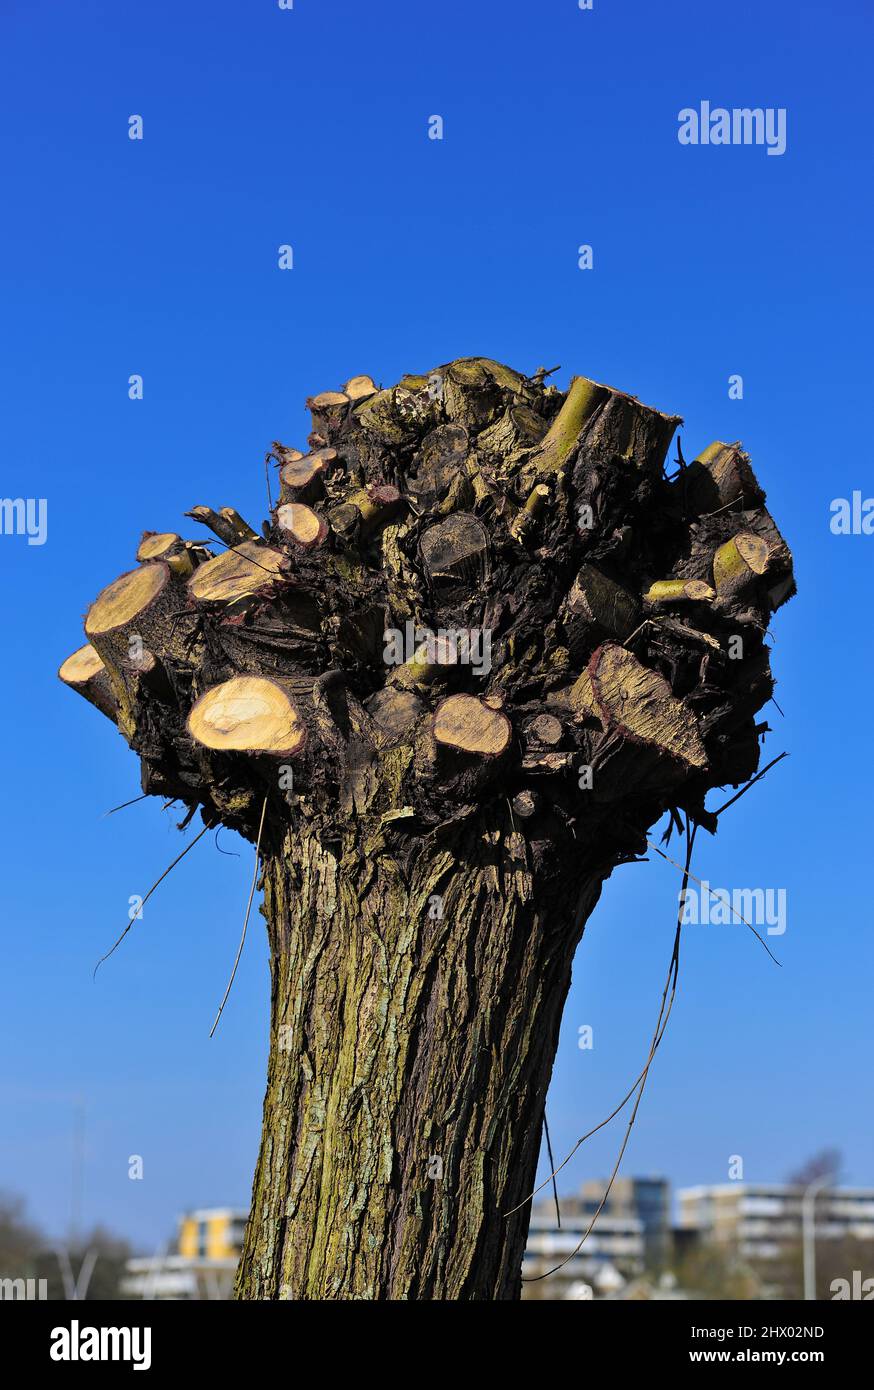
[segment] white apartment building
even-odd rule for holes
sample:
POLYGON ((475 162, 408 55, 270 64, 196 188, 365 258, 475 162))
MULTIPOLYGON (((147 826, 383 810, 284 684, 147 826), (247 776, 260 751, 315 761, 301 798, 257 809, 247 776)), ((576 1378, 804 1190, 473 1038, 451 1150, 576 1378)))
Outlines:
MULTIPOLYGON (((783 1184, 735 1183, 679 1189, 678 1195, 680 1229, 697 1230, 702 1240, 730 1246, 741 1258, 759 1260, 775 1259, 789 1246, 801 1243, 803 1186, 783 1184)), ((874 1188, 836 1187, 820 1191, 815 1198, 814 1214, 816 1240, 847 1238, 874 1241, 874 1188)))

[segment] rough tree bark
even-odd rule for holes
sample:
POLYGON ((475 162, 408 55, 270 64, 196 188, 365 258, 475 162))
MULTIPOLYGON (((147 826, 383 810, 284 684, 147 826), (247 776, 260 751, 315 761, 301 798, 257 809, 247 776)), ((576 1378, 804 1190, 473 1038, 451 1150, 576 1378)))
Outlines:
POLYGON ((713 828, 703 804, 708 788, 743 782, 755 772, 764 725, 755 716, 773 691, 764 636, 771 612, 794 592, 790 557, 741 446, 716 443, 669 479, 665 459, 678 419, 579 376, 566 393, 486 359, 462 359, 382 391, 365 375, 311 399, 310 453, 273 444, 281 494, 261 537, 231 508, 191 510, 227 547, 216 555, 171 533, 145 533, 137 554, 142 564, 110 585, 87 611, 87 645, 64 663, 60 677, 112 718, 141 759, 143 791, 175 799, 255 841, 264 809, 261 852, 272 978, 271 1044, 262 1142, 237 1290, 242 1299, 516 1299, 528 1212, 504 1217, 533 1187, 546 1095, 575 948, 606 876, 642 852, 648 827, 670 806, 713 828))

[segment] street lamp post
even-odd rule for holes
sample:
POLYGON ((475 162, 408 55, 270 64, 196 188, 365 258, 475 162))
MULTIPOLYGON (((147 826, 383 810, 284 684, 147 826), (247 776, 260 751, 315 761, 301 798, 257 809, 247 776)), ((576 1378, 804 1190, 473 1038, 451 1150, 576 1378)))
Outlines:
POLYGON ((807 1186, 803 1192, 801 1206, 802 1222, 804 1301, 816 1301, 815 1201, 818 1194, 833 1182, 833 1174, 826 1174, 816 1179, 807 1186))

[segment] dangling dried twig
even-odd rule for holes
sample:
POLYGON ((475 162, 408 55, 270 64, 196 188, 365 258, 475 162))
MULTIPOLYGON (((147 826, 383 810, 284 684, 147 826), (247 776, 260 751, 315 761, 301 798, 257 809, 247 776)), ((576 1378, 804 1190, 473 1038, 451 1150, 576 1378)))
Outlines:
POLYGON ((718 817, 745 794, 748 790, 765 776, 768 771, 789 755, 788 751, 784 751, 770 762, 760 771, 756 774, 734 795, 713 813, 713 817, 718 817))
POLYGON ((687 817, 686 830, 687 844, 683 882, 671 960, 658 1018, 645 1068, 640 1079, 638 1092, 622 1144, 603 1196, 586 1230, 574 1250, 555 1266, 542 1274, 523 1278, 523 1282, 534 1282, 553 1275, 570 1262, 579 1252, 592 1230, 607 1201, 629 1141, 643 1095, 650 1067, 658 1045, 664 1033, 662 1022, 663 1014, 666 1026, 676 993, 679 965, 679 952, 682 923, 682 909, 685 890, 687 886, 693 846, 697 825, 690 831, 687 817), (671 990, 669 1003, 665 1014, 666 998, 669 986, 671 990))
MULTIPOLYGON (((678 940, 675 936, 674 950, 671 959, 651 1050, 644 1068, 632 1084, 627 1093, 611 1113, 592 1129, 580 1138, 566 1157, 545 1180, 515 1207, 505 1213, 505 1217, 509 1217, 534 1198, 563 1169, 584 1143, 620 1113, 646 1075, 650 1063, 664 1035, 673 1005, 676 989, 676 981, 675 956, 678 964, 678 940), (673 975, 673 987, 665 1012, 665 997, 672 982, 673 975)), ((692 844, 697 830, 697 824, 692 831, 691 840, 692 844)), ((689 838, 687 826, 687 843, 689 838)))
POLYGON ((234 851, 225 851, 219 843, 219 835, 222 827, 220 826, 216 831, 214 843, 219 852, 228 857, 240 857, 239 853, 234 851))
POLYGON ((213 826, 208 823, 173 861, 152 886, 143 899, 138 914, 131 919, 127 926, 108 952, 99 959, 94 968, 93 977, 95 977, 100 965, 112 955, 140 915, 142 908, 160 884, 180 861, 213 826))
POLYGON ((117 806, 104 813, 103 814, 102 818, 106 818, 117 812, 146 798, 148 794, 145 793, 141 795, 117 806))
POLYGON ((267 797, 265 796, 260 820, 255 852, 255 862, 252 882, 245 914, 244 922, 240 941, 228 984, 209 1035, 210 1039, 214 1034, 232 987, 246 938, 248 922, 257 880, 261 840, 267 805, 267 797))
MULTIPOLYGON (((775 964, 781 966, 780 962, 771 951, 764 939, 752 924, 739 912, 735 909, 728 897, 713 890, 686 867, 685 871, 686 877, 691 878, 707 891, 709 895, 724 903, 732 913, 736 917, 752 932, 775 964)), ((647 840, 647 845, 674 867, 682 869, 683 866, 666 854, 659 848, 647 840)))
MULTIPOLYGON (((554 1161, 548 1124, 545 1110, 544 1113, 544 1131, 546 1142, 548 1158, 551 1167, 554 1167, 554 1161)), ((557 1227, 561 1229, 561 1217, 559 1199, 555 1176, 553 1176, 553 1192, 556 1214, 557 1227)))

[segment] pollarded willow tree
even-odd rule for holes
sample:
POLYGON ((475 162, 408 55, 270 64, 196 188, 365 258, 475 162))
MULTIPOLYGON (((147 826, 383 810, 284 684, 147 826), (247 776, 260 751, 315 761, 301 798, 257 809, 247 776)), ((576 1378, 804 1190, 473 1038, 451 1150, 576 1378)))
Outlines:
POLYGON ((669 478, 665 458, 679 420, 580 376, 562 394, 541 369, 529 378, 488 359, 463 359, 381 390, 366 376, 312 398, 309 453, 274 444, 281 496, 260 536, 231 508, 189 512, 221 541, 220 554, 173 534, 144 534, 136 568, 108 585, 86 613, 87 645, 64 663, 60 676, 111 718, 141 759, 143 791, 178 801, 260 845, 272 978, 271 1044, 261 1146, 237 1292, 248 1299, 501 1299, 518 1297, 527 1210, 505 1217, 533 1188, 548 1083, 575 949, 607 876, 645 850, 647 828, 670 807, 707 826, 706 791, 753 775, 765 726, 755 716, 773 692, 765 636, 770 613, 794 592, 790 557, 742 448, 717 442, 669 478))

